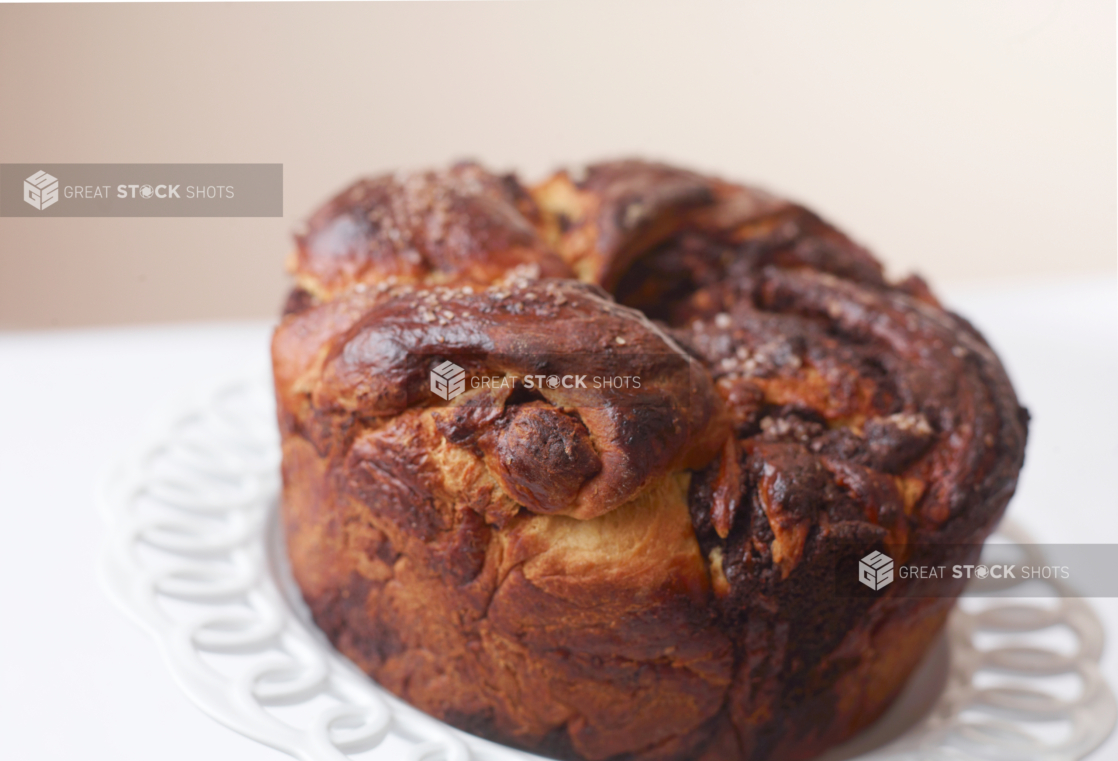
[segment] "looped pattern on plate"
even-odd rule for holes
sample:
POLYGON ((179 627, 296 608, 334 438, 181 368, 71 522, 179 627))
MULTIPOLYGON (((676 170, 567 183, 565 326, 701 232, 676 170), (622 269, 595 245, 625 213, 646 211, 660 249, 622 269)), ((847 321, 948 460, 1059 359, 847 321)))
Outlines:
MULTIPOLYGON (((468 735, 426 716, 382 690, 337 653, 313 626, 289 577, 276 518, 279 483, 279 448, 269 379, 228 383, 173 413, 114 473, 99 495, 109 534, 101 565, 103 583, 116 602, 157 638, 176 681, 197 705, 229 728, 300 759, 406 758, 410 761, 522 761, 536 757, 468 735)), ((1115 722, 1116 702, 1098 667, 1103 641, 1102 624, 1083 600, 1067 597, 1047 601, 970 599, 953 612, 947 630, 950 666, 945 688, 926 717, 900 739, 865 756, 878 761, 941 759, 1072 761, 1083 758, 1106 738, 1115 722)), ((1000 532, 1012 541, 1027 542, 1021 532, 1008 526, 1000 532)), ((826 758, 850 758, 839 748, 826 758)))
MULTIPOLYGON (((1060 581, 1045 581, 1062 596, 1041 600, 1026 598, 965 598, 949 619, 948 636, 951 643, 951 667, 945 688, 930 715, 905 738, 872 758, 893 761, 935 761, 939 759, 1029 759, 1033 761, 1073 761, 1085 757, 1109 735, 1118 714, 1114 697, 1098 668, 1105 636, 1100 622, 1084 599, 1072 597, 1073 591, 1060 581)), ((1003 524, 998 532, 1024 551, 1026 565, 1045 565, 1043 558, 1025 534, 1012 524, 1003 524)), ((970 590, 1002 591, 1018 583, 975 582, 970 590)))

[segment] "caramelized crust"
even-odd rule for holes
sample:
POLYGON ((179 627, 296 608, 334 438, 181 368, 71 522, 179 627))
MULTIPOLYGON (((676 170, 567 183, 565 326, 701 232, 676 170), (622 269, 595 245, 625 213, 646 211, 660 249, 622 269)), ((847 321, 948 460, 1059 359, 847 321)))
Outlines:
POLYGON ((900 563, 914 552, 933 564, 945 560, 934 548, 949 542, 981 543, 997 522, 1015 488, 1024 453, 1027 418, 995 354, 967 322, 943 309, 919 277, 890 285, 873 256, 810 211, 763 192, 659 164, 629 160, 591 166, 580 181, 563 171, 531 190, 470 163, 442 171, 361 180, 313 215, 290 263, 297 282, 272 346, 283 449, 284 519, 292 569, 317 622, 335 645, 383 686, 446 722, 500 741, 565 759, 796 759, 809 757, 858 731, 882 712, 939 631, 959 588, 938 597, 905 597, 892 587, 870 597, 838 596, 832 570, 843 553, 885 549, 900 563), (448 360, 484 383, 444 401, 431 388, 430 372, 448 360), (526 385, 529 376, 640 377, 639 387, 526 385))
POLYGON ((540 214, 533 200, 513 177, 495 177, 474 163, 460 163, 445 171, 383 176, 359 180, 319 209, 296 238, 297 247, 290 265, 298 286, 321 300, 328 300, 358 284, 379 285, 388 282, 436 284, 489 284, 517 265, 535 264, 543 275, 568 278, 572 273, 541 239, 534 224, 540 214))

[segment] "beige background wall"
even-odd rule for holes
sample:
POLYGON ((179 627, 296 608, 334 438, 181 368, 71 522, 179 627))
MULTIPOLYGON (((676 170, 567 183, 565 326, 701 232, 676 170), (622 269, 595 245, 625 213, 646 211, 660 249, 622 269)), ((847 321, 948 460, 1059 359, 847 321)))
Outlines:
POLYGON ((809 203, 875 249, 895 274, 915 268, 941 283, 1116 274, 1115 8, 1108 0, 982 0, 798 2, 639 2, 108 5, 0 5, 0 162, 283 162, 285 175, 285 219, 0 219, 0 328, 266 316, 276 312, 286 285, 281 266, 293 225, 319 202, 359 174, 434 164, 469 155, 535 179, 555 165, 629 153, 663 158, 764 185, 809 203))

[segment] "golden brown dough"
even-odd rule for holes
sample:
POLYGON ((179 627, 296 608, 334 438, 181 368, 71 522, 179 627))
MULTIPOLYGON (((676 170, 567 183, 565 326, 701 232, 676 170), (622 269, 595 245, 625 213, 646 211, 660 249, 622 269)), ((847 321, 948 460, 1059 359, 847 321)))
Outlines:
POLYGON ((831 573, 839 553, 885 548, 939 562, 935 543, 983 541, 1002 514, 1022 466, 1027 419, 996 356, 970 324, 943 309, 919 277, 891 286, 873 256, 814 214, 766 193, 660 164, 629 160, 593 165, 579 182, 563 171, 531 190, 468 162, 443 171, 362 179, 311 216, 290 263, 297 283, 272 342, 278 412, 283 443, 284 523, 293 571, 317 623, 338 648, 386 688, 438 718, 493 739, 564 759, 806 759, 866 726, 887 706, 940 630, 959 587, 938 598, 904 596, 898 583, 871 597, 839 597, 831 573), (640 388, 471 387, 448 403, 430 392, 429 371, 448 359, 475 377, 519 378, 535 372, 639 375, 640 388))

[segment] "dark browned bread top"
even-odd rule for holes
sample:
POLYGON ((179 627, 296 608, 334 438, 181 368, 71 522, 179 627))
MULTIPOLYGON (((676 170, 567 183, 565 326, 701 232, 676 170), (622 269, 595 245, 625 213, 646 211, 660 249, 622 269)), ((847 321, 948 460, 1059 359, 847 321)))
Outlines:
POLYGON ((537 389, 530 404, 508 403, 514 389, 471 391, 453 406, 443 425, 448 442, 482 452, 509 496, 527 511, 594 518, 637 496, 659 475, 679 469, 696 470, 691 499, 694 524, 704 546, 722 545, 722 566, 732 586, 737 568, 759 553, 786 577, 800 561, 811 530, 903 541, 916 531, 964 537, 996 519, 981 509, 1012 489, 1023 457, 1026 417, 996 356, 969 323, 943 309, 918 277, 890 285, 874 257, 810 211, 757 190, 646 161, 620 161, 590 166, 578 181, 562 171, 532 190, 469 162, 441 171, 363 179, 323 206, 300 235, 290 266, 298 284, 277 339, 277 372, 300 397, 288 400, 317 421, 306 434, 324 448, 408 407, 441 402, 425 389, 432 364, 449 358, 477 374, 521 376, 545 355, 551 372, 623 369, 645 374, 643 387, 623 393, 537 389), (687 363, 688 373, 656 364, 666 354, 687 363))

